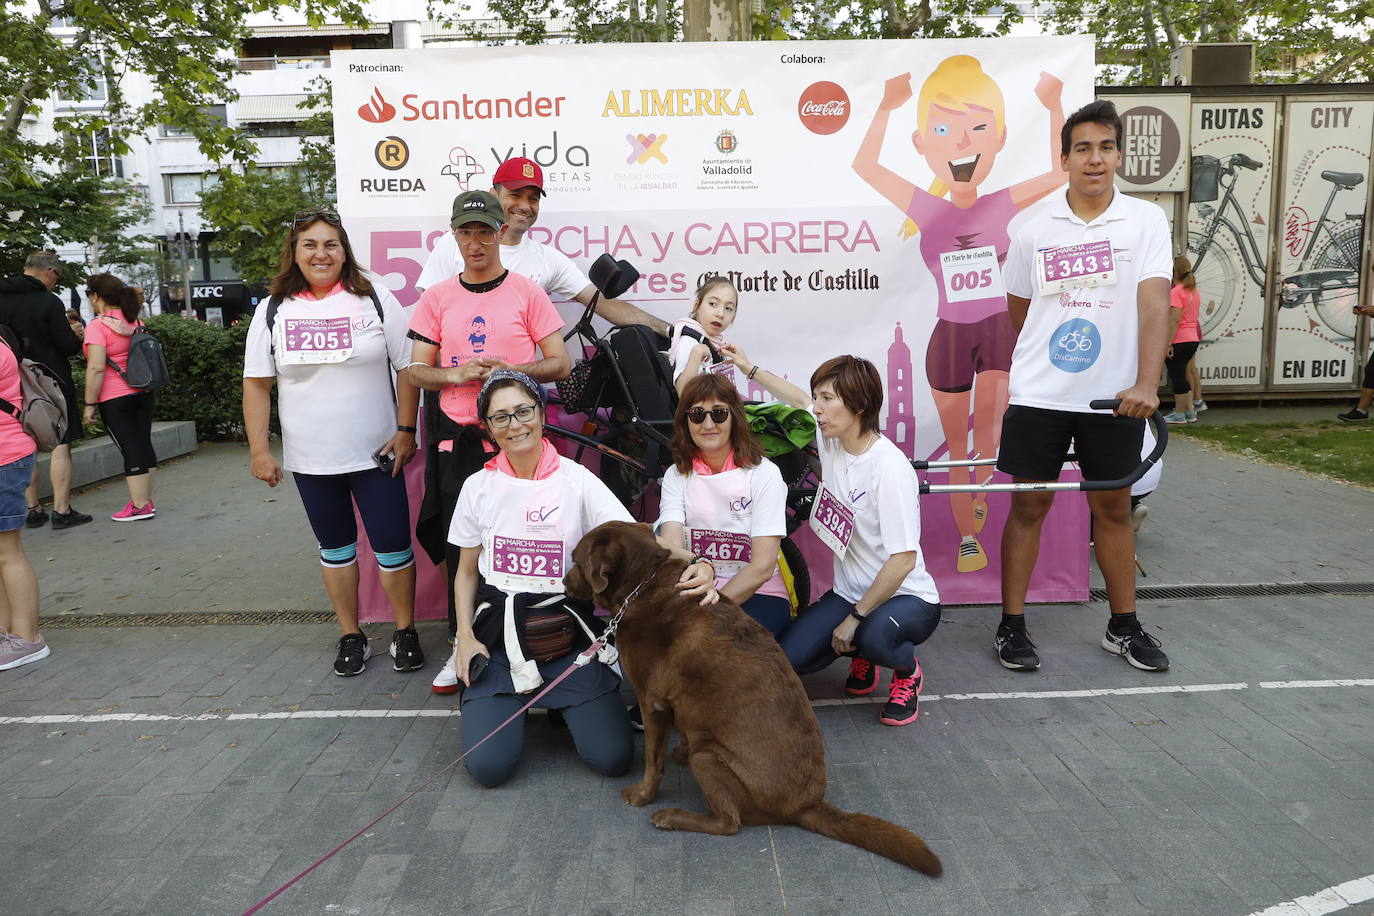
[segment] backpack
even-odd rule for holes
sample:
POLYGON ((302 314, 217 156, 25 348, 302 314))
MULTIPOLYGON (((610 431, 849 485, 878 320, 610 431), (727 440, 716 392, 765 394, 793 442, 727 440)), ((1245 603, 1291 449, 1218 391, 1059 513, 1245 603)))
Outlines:
POLYGON ((15 355, 18 364, 23 406, 18 408, 7 400, 0 398, 0 409, 16 418, 41 451, 49 452, 62 442, 69 427, 66 398, 57 376, 44 365, 22 356, 13 333, 8 327, 0 326, 0 337, 15 355))
POLYGON ((170 380, 170 375, 162 346, 140 321, 131 335, 125 369, 121 369, 111 358, 108 362, 130 387, 143 391, 155 391, 166 386, 170 380))

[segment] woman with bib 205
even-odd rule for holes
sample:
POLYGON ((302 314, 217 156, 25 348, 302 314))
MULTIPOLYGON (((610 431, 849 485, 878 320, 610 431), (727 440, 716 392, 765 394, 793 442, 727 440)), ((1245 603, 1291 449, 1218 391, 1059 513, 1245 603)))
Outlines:
MULTIPOLYGON (((562 592, 573 549, 587 531, 608 520, 631 521, 628 511, 593 473, 559 454, 543 435, 547 397, 542 385, 517 370, 494 369, 482 386, 476 410, 499 453, 464 483, 449 530, 448 541, 461 550, 455 580, 457 631, 452 665, 463 685, 461 734, 469 774, 489 788, 507 780, 522 756, 524 717, 496 730, 534 697, 546 681, 555 681, 592 642, 600 627, 590 604, 569 598, 562 592)), ((535 707, 561 710, 581 758, 599 773, 614 776, 626 773, 633 757, 631 720, 619 696, 619 677, 610 666, 614 658, 603 649, 599 657, 578 668, 536 700, 535 707)), ((703 595, 703 604, 716 602, 714 566, 702 557, 693 557, 677 586, 688 595, 703 595)), ((690 557, 687 551, 660 538, 660 542, 679 558, 690 557)))
POLYGON ((408 506, 402 468, 414 456, 418 391, 409 381, 406 369, 410 354, 406 316, 396 299, 380 284, 374 285, 357 265, 339 216, 331 210, 310 210, 296 217, 284 246, 280 272, 271 284, 271 301, 261 304, 252 319, 245 347, 243 410, 253 476, 273 487, 283 480, 283 467, 291 471, 318 543, 323 580, 341 630, 333 673, 346 677, 362 673, 372 650, 359 625, 356 503, 379 567, 380 581, 394 612, 396 627, 390 646, 395 671, 410 672, 423 668, 423 655, 413 623, 415 575, 408 506), (280 465, 269 449, 270 393, 277 383, 284 458, 280 465))
POLYGON ((672 448, 674 463, 662 478, 659 534, 665 538, 711 559, 716 569, 720 594, 734 601, 776 637, 790 622, 791 606, 776 560, 786 528, 785 512, 787 488, 777 467, 766 459, 748 424, 740 397, 731 382, 717 373, 702 373, 687 381, 675 415, 672 448))
POLYGON ((739 347, 728 344, 725 348, 740 370, 782 401, 812 411, 816 418, 823 476, 809 523, 814 533, 834 554, 834 586, 785 630, 779 642, 796 670, 801 676, 825 669, 840 655, 852 657, 845 689, 850 695, 863 696, 876 691, 878 666, 893 668, 889 697, 880 715, 881 723, 898 726, 916 722, 923 677, 914 649, 932 634, 941 619, 938 591, 924 564, 920 546, 919 489, 914 470, 899 449, 877 429, 883 397, 880 374, 870 361, 847 355, 826 361, 811 375, 811 397, 775 374, 754 365, 739 347))

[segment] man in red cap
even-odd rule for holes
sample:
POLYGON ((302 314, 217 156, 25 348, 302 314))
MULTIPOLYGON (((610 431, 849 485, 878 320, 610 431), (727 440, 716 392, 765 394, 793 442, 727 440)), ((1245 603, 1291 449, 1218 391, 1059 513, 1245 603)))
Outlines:
MULTIPOLYGON (((553 247, 525 236, 538 219, 541 199, 544 195, 542 168, 527 157, 514 157, 502 163, 494 173, 492 191, 501 203, 507 222, 501 241, 500 260, 505 267, 532 280, 555 300, 576 301, 586 306, 596 290, 585 274, 566 256, 553 247)), ((436 243, 416 285, 423 290, 456 275, 462 266, 456 241, 451 234, 445 234, 436 243)), ((615 325, 643 324, 666 336, 669 330, 667 323, 629 303, 616 299, 600 298, 595 313, 615 325)))

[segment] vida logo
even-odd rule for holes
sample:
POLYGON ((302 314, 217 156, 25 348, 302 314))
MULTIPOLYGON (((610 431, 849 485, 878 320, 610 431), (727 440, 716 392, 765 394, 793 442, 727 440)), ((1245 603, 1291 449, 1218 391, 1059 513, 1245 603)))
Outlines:
POLYGON ((366 121, 373 123, 383 123, 391 120, 396 114, 396 108, 386 101, 378 89, 374 89, 373 94, 369 101, 358 108, 358 115, 366 121))

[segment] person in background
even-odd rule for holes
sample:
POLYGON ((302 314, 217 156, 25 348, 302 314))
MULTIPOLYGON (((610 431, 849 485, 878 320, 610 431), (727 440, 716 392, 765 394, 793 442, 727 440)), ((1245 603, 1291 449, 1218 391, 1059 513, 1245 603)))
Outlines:
MULTIPOLYGON (((38 629, 38 585, 35 573, 23 549, 21 537, 27 514, 24 494, 35 466, 36 446, 16 417, 7 412, 0 412, 0 670, 6 670, 40 661, 50 655, 50 650, 38 629)), ((23 405, 17 354, 6 343, 0 343, 0 396, 18 408, 23 405)))
POLYGON ((111 365, 127 367, 131 336, 140 324, 138 317, 143 300, 140 292, 108 272, 88 278, 87 296, 97 316, 87 328, 84 340, 87 368, 85 384, 85 421, 95 423, 97 406, 103 425, 121 452, 130 499, 124 507, 110 516, 115 522, 132 522, 152 519, 156 512, 152 496, 157 461, 151 437, 155 394, 130 387, 119 371, 107 371, 111 365))
MULTIPOLYGON (((1338 419, 1344 422, 1367 422, 1369 418, 1369 411, 1374 398, 1374 351, 1370 356, 1365 367, 1357 404, 1348 411, 1337 415, 1338 419)), ((1357 305, 1351 309, 1357 316, 1374 317, 1374 306, 1357 305)))
POLYGON ((717 275, 703 283, 694 294, 692 308, 688 318, 675 323, 671 329, 668 354, 676 389, 680 398, 687 383, 702 373, 715 372, 723 374, 733 383, 734 364, 722 357, 718 359, 713 357, 711 343, 718 355, 725 342, 723 334, 734 322, 738 312, 738 291, 729 280, 717 275))
POLYGON ((1176 256, 1173 267, 1173 283, 1170 294, 1171 345, 1167 351, 1165 363, 1175 398, 1174 410, 1164 416, 1167 423, 1177 424, 1198 422, 1193 402, 1192 385, 1187 376, 1187 368, 1195 358, 1200 340, 1199 308, 1200 298, 1190 260, 1184 256, 1176 256))

